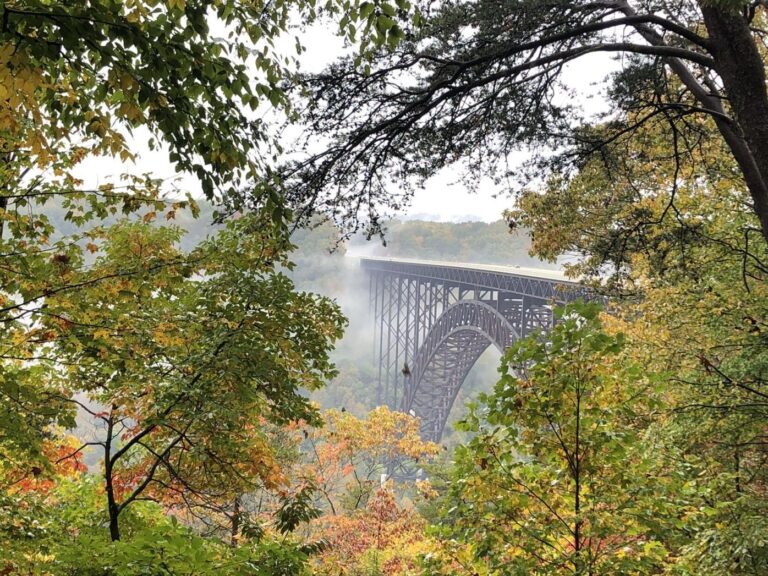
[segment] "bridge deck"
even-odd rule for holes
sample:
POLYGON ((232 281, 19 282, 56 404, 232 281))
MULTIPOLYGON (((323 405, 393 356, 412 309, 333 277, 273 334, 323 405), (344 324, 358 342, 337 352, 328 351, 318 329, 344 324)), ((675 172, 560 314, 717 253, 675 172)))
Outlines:
POLYGON ((361 266, 368 271, 392 274, 402 276, 487 290, 499 290, 513 292, 544 300, 554 300, 561 303, 587 296, 587 292, 576 280, 566 277, 563 271, 506 266, 410 259, 365 257, 360 259, 361 266))
POLYGON ((561 270, 495 265, 459 262, 381 257, 360 257, 361 262, 370 262, 370 265, 363 264, 367 267, 372 267, 373 263, 396 263, 437 267, 490 272, 508 275, 553 280, 567 284, 578 284, 578 280, 570 278, 561 270))

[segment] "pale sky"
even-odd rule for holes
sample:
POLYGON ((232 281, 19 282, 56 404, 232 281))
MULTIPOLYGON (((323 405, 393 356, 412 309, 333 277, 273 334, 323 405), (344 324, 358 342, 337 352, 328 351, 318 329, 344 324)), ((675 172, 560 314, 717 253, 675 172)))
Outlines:
MULTIPOLYGON (((500 218, 503 211, 511 206, 511 199, 504 194, 494 197, 494 192, 498 192, 490 181, 481 183, 480 192, 471 194, 459 183, 455 171, 445 170, 429 180, 424 190, 418 190, 409 207, 401 216, 433 219, 443 221, 472 220, 494 221, 500 218)), ((75 173, 84 180, 86 186, 95 186, 110 181, 115 182, 120 173, 151 173, 153 177, 163 179, 183 192, 190 191, 195 196, 201 196, 200 187, 195 178, 189 175, 177 174, 164 151, 149 151, 146 144, 148 134, 147 130, 137 130, 131 143, 132 150, 138 151, 139 157, 137 163, 125 165, 113 158, 92 158, 85 161, 75 173)), ((308 71, 318 71, 345 51, 341 40, 331 31, 316 26, 302 35, 302 40, 308 51, 302 56, 302 67, 308 71)), ((578 88, 580 94, 596 93, 590 86, 604 77, 607 71, 617 68, 617 64, 604 54, 593 54, 569 64, 564 77, 567 84, 578 88)), ((585 97, 582 106, 590 113, 602 112, 606 105, 596 95, 589 99, 585 97)), ((521 153, 520 158, 524 159, 527 154, 521 153)), ((292 46, 292 41, 285 44, 292 46)))

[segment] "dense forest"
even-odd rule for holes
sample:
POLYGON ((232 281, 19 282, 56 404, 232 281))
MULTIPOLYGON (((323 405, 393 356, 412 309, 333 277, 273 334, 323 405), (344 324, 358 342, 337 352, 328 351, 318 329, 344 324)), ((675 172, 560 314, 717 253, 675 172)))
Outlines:
POLYGON ((764 1, 458 0, 438 4, 411 0, 255 0, 12 0, 0 7, 0 576, 765 576, 768 570, 768 95, 766 80, 768 13, 764 1), (365 255, 563 268, 596 297, 556 308, 554 325, 481 357, 461 391, 440 443, 425 440, 417 416, 376 404, 367 282, 355 258, 365 255), (494 223, 409 221, 403 213, 411 198, 447 169, 476 194, 509 192, 509 209, 494 223), (567 81, 574 62, 598 71, 603 113, 586 112, 587 87, 567 81), (323 28, 342 39, 337 59, 310 73, 305 60, 324 52, 323 28), (162 157, 173 165, 173 179, 153 175, 152 160, 162 157), (108 180, 94 180, 88 166, 120 166, 108 180))
POLYGON ((524 230, 510 230, 508 222, 501 219, 491 223, 473 221, 467 222, 436 222, 413 220, 387 222, 383 227, 383 239, 364 242, 364 238, 359 236, 351 238, 350 251, 354 254, 359 250, 361 254, 376 256, 515 266, 529 266, 537 268, 549 268, 555 266, 529 254, 530 244, 528 233, 524 230))

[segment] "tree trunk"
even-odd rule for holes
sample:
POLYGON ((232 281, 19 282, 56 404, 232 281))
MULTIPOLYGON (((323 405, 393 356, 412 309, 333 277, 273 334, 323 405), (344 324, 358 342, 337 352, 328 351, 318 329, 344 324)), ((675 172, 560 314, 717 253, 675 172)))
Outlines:
POLYGON ((109 508, 109 525, 110 535, 111 541, 115 542, 120 540, 120 535, 118 519, 118 512, 117 507, 110 503, 109 508))
POLYGON ((574 528, 574 549, 575 557, 574 566, 576 575, 581 576, 584 574, 584 563, 582 547, 582 528, 583 522, 580 516, 581 514, 581 445, 581 394, 580 385, 577 383, 576 392, 576 412, 575 445, 573 459, 573 474, 575 483, 574 494, 574 513, 576 518, 574 528))
POLYGON ((715 68, 722 81, 739 130, 751 158, 744 158, 744 151, 735 150, 732 141, 728 143, 744 174, 745 180, 753 201, 754 210, 760 221, 763 236, 768 242, 768 93, 766 87, 765 64, 755 43, 746 18, 740 11, 726 11, 709 4, 701 4, 701 9, 709 36, 712 54, 715 61, 715 68))
POLYGON ((231 518, 231 525, 230 544, 232 548, 237 547, 239 538, 240 522, 240 497, 235 497, 233 511, 231 518))
MULTIPOLYGON (((4 216, 3 212, 4 213, 7 207, 8 198, 4 196, 0 197, 0 198, 0 215, 4 216)), ((3 217, 0 221, 0 240, 2 240, 4 232, 4 224, 5 220, 3 217)))
POLYGON ((112 413, 116 407, 113 406, 108 419, 105 446, 105 455, 104 459, 105 467, 104 475, 105 481, 105 490, 107 498, 107 503, 109 522, 110 537, 112 542, 120 540, 119 521, 119 516, 120 508, 115 499, 113 477, 112 443, 113 437, 114 423, 112 417, 112 413))

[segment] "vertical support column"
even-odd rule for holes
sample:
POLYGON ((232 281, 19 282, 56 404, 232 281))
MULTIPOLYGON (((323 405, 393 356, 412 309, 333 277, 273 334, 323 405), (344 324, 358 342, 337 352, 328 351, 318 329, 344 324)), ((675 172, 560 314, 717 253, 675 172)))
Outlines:
POLYGON ((382 329, 386 329, 386 343, 382 357, 381 367, 383 370, 383 378, 382 403, 388 406, 389 400, 391 383, 391 372, 392 354, 394 346, 393 340, 396 336, 393 325, 394 296, 393 291, 393 284, 395 284, 395 278, 389 274, 384 277, 384 288, 385 292, 384 297, 386 302, 383 308, 382 319, 382 329))
POLYGON ((540 298, 525 296, 523 298, 523 323, 522 338, 537 330, 547 331, 552 327, 553 317, 551 306, 544 300, 540 298))
MULTIPOLYGON (((402 332, 401 318, 403 311, 403 285, 405 281, 401 277, 397 277, 397 288, 396 345, 394 364, 392 372, 393 376, 392 398, 392 402, 390 406, 393 410, 397 408, 397 402, 398 390, 402 374, 401 372, 400 359, 402 350, 401 343, 403 335, 402 332)), ((407 320, 407 310, 406 312, 406 322, 407 320)))
POLYGON ((385 404, 392 408, 394 407, 392 400, 399 383, 398 374, 398 368, 400 349, 400 322, 401 310, 400 306, 401 302, 401 278, 398 276, 390 276, 390 296, 391 300, 390 315, 390 350, 387 367, 388 390, 384 400, 385 404))
POLYGON ((378 376, 376 388, 376 406, 380 405, 382 396, 382 351, 383 329, 383 296, 382 289, 383 277, 381 273, 372 273, 370 275, 371 282, 370 287, 372 294, 372 306, 374 330, 373 347, 373 356, 378 366, 378 376))
POLYGON ((521 327, 520 334, 521 338, 525 338, 528 335, 529 329, 528 323, 529 319, 529 312, 528 308, 530 305, 530 300, 525 294, 522 298, 521 311, 521 327))
MULTIPOLYGON (((385 394, 384 387, 385 383, 383 380, 384 355, 385 325, 385 308, 388 302, 386 287, 386 277, 382 274, 377 274, 377 282, 380 292, 380 307, 378 313, 378 324, 379 328, 378 347, 378 373, 377 396, 377 405, 381 405, 385 394)), ((390 335, 387 332, 387 337, 390 335)))
POLYGON ((415 280, 415 299, 414 334, 414 343, 413 345, 414 357, 419 348, 420 342, 420 335, 423 325, 421 313, 422 293, 422 286, 420 278, 415 280))

